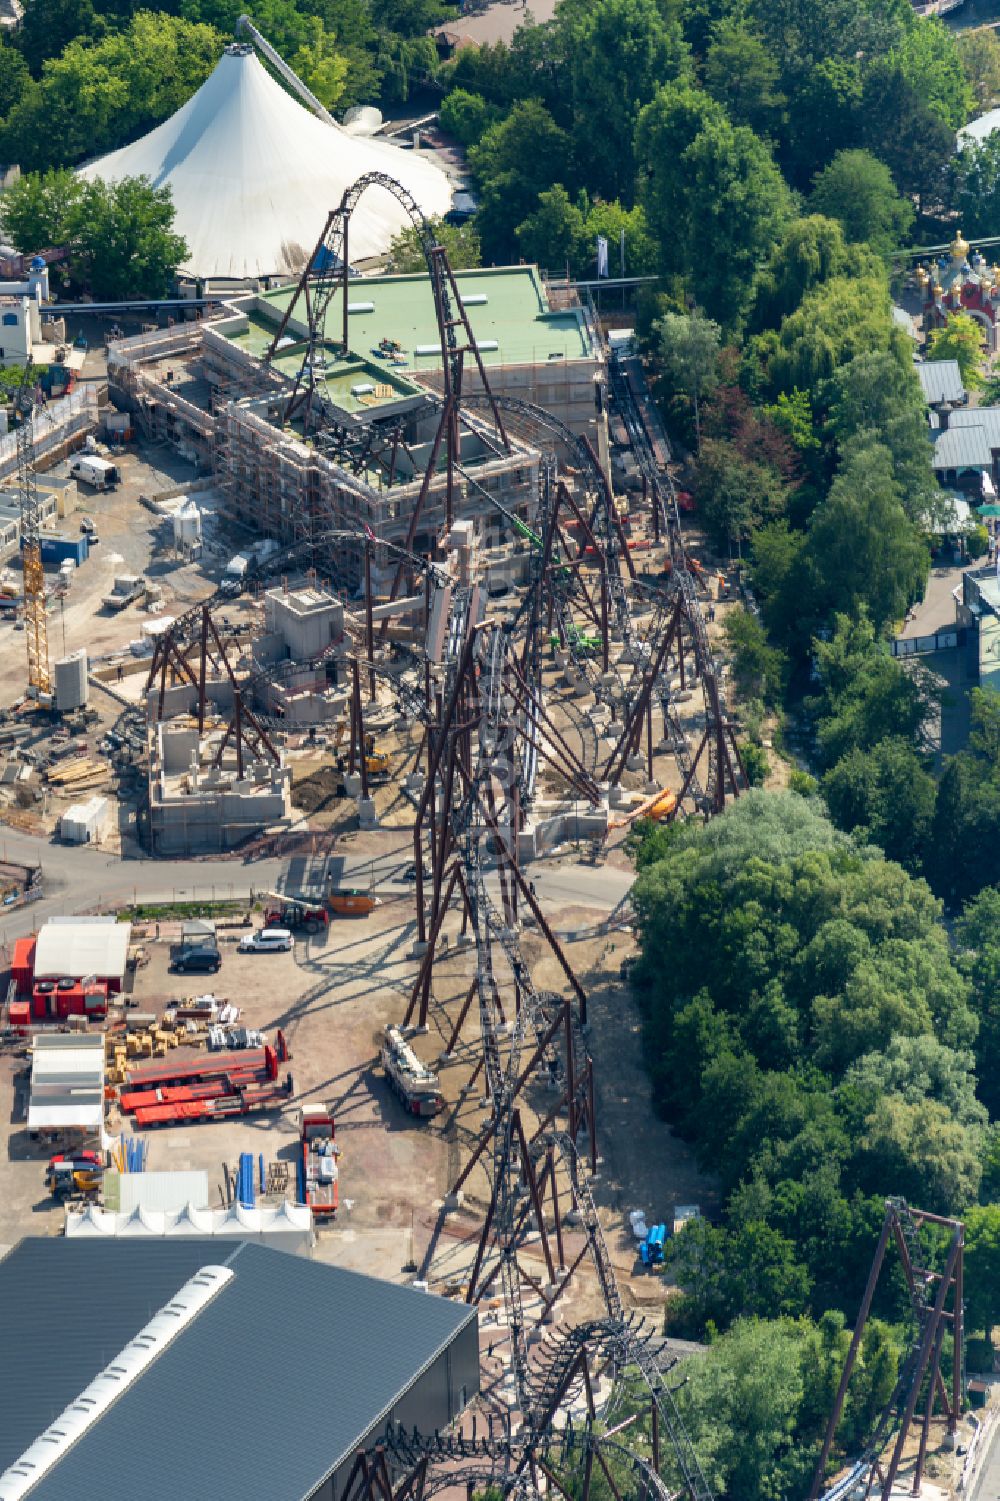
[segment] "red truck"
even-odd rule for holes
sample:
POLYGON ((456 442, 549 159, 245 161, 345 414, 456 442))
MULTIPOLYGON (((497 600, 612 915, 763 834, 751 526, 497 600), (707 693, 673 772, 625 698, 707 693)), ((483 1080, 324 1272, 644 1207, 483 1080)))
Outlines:
POLYGON ((315 1220, 332 1219, 338 1207, 338 1149, 336 1141, 334 1116, 326 1106, 302 1106, 300 1120, 300 1134, 299 1193, 300 1201, 312 1209, 315 1220))

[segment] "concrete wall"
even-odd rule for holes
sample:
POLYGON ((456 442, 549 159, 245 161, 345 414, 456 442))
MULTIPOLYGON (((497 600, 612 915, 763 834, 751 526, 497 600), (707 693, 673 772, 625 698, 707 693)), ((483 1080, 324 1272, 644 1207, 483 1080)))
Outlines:
POLYGON ((272 825, 285 823, 290 817, 290 803, 286 788, 277 791, 255 787, 247 791, 234 789, 176 796, 165 800, 150 799, 150 825, 153 850, 159 854, 187 855, 225 851, 272 825))
POLYGON ((307 661, 319 655, 343 636, 344 611, 342 603, 336 598, 318 596, 314 590, 288 590, 269 590, 265 596, 265 626, 267 631, 279 633, 292 660, 307 661))

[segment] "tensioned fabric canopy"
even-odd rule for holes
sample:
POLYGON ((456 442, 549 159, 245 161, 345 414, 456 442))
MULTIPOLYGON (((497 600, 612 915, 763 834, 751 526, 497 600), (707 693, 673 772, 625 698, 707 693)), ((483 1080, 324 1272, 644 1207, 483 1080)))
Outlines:
MULTIPOLYGON (((199 277, 242 278, 300 274, 319 238, 330 210, 338 206, 345 190, 366 172, 379 171, 402 183, 428 216, 445 214, 451 203, 451 190, 445 174, 431 162, 387 142, 358 137, 324 121, 293 99, 262 65, 249 47, 239 44, 226 49, 210 77, 181 109, 142 139, 80 168, 81 177, 114 181, 139 175, 171 189, 176 211, 175 230, 184 237, 190 250, 182 269, 199 277)), ((375 187, 366 192, 350 220, 349 254, 351 261, 383 253, 394 234, 408 222, 404 209, 388 191, 375 187)))

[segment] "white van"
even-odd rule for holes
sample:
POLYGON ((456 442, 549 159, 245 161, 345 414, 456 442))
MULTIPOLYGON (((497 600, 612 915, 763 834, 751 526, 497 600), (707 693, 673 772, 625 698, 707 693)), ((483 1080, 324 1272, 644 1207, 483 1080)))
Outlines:
POLYGON ((292 950, 294 939, 290 930, 277 927, 270 927, 257 930, 241 939, 238 950, 243 953, 260 952, 284 952, 292 950))
POLYGON ((120 482, 120 472, 117 466, 99 456, 81 453, 70 462, 70 476, 89 485, 95 489, 103 491, 111 488, 120 482))

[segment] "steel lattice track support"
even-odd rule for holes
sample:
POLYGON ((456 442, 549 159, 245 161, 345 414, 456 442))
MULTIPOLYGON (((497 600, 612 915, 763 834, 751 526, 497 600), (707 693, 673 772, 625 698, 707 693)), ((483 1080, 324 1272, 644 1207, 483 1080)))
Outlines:
POLYGON ((828 1424, 808 1501, 816 1501, 823 1491, 826 1469, 890 1241, 896 1244, 909 1290, 914 1320, 914 1340, 901 1365, 895 1388, 859 1460, 852 1463, 851 1473, 866 1499, 877 1489, 882 1501, 889 1501, 912 1425, 925 1376, 927 1389, 912 1493, 919 1494, 931 1423, 939 1400, 945 1414, 949 1433, 954 1434, 963 1409, 964 1273, 964 1224, 909 1207, 903 1199, 886 1200, 886 1214, 828 1424), (950 1233, 941 1270, 916 1265, 916 1255, 925 1260, 919 1233, 924 1226, 937 1227, 950 1233), (950 1327, 954 1349, 951 1393, 948 1389, 940 1366, 944 1332, 950 1327), (888 1465, 883 1465, 884 1450, 895 1429, 896 1436, 888 1465))
POLYGON ((48 645, 44 571, 41 557, 40 536, 40 511, 34 459, 35 377, 33 361, 29 355, 16 395, 16 405, 20 418, 16 433, 16 453, 23 583, 25 637, 26 641, 29 696, 37 697, 51 694, 52 686, 48 645))

